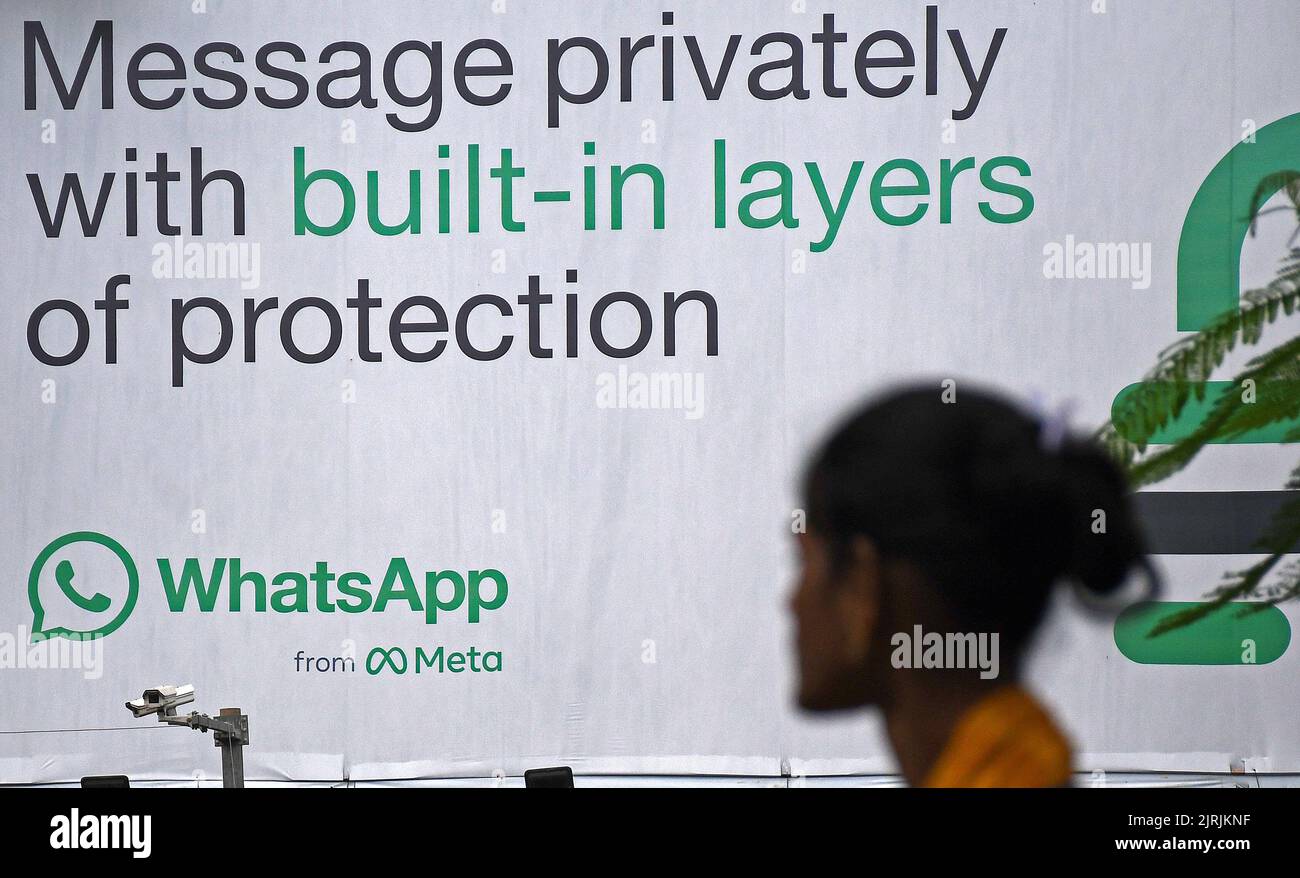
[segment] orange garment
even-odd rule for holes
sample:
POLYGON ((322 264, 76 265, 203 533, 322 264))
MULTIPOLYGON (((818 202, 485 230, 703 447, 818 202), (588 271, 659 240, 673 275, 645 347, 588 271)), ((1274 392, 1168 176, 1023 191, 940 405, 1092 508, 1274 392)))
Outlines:
POLYGON ((1071 777, 1071 745, 1041 705, 1023 689, 1008 685, 982 699, 963 714, 924 783, 926 787, 1047 787, 1067 785, 1071 777))

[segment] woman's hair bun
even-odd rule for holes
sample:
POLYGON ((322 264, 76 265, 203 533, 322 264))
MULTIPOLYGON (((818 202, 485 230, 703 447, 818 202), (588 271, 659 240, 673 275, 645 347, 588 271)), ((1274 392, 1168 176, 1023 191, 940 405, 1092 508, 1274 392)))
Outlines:
POLYGON ((984 518, 988 549, 1001 557, 1006 571, 1027 586, 1047 584, 1066 577, 1094 595, 1106 595, 1118 589, 1144 557, 1143 539, 1133 515, 1125 478, 1115 464, 1093 442, 1063 434, 1048 442, 1048 427, 1033 417, 984 422, 973 438, 969 467, 973 518, 984 518))
POLYGON ((880 399, 851 416, 828 440, 812 462, 806 487, 809 526, 843 548, 857 535, 868 537, 884 557, 911 561, 932 584, 936 597, 961 624, 1002 631, 1009 640, 1027 635, 1040 621, 1054 584, 1067 578, 1098 597, 1118 590, 1132 569, 1145 564, 1142 534, 1135 520, 1123 474, 1100 448, 1030 414, 996 395, 964 387, 950 404, 931 387, 913 387, 880 399))
POLYGON ((1110 594, 1121 586, 1133 568, 1145 561, 1145 547, 1140 528, 1135 520, 1125 478, 1114 463, 1093 443, 1080 440, 1066 440, 1058 453, 1066 475, 1066 483, 1073 509, 1070 519, 1071 548, 1066 573, 1089 592, 1098 595, 1110 594))

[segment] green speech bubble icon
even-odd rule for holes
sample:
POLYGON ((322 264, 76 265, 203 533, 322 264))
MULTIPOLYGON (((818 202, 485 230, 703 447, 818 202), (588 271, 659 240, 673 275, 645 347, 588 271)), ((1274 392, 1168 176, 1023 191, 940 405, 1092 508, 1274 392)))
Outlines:
MULTIPOLYGON (((139 580, 137 568, 133 559, 119 542, 103 534, 90 531, 79 531, 63 535, 48 544, 38 555, 32 565, 28 581, 29 600, 33 611, 32 639, 58 637, 77 639, 95 636, 105 636, 118 628, 129 616, 134 608, 138 595, 139 580), (108 549, 120 560, 127 575, 127 595, 117 612, 103 623, 91 629, 77 630, 57 625, 45 629, 46 610, 41 601, 39 590, 41 575, 46 565, 55 554, 68 545, 85 542, 97 544, 108 549)), ((57 563, 54 578, 62 595, 73 605, 88 613, 103 614, 111 608, 111 600, 105 595, 95 591, 87 584, 77 580, 76 572, 70 561, 64 559, 57 563)))

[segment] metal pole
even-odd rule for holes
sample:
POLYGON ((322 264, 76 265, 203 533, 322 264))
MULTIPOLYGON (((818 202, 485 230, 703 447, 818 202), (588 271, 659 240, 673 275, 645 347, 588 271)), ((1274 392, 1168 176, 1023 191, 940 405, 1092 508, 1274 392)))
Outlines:
POLYGON ((242 750, 247 738, 247 717, 242 714, 239 708, 222 708, 219 712, 219 717, 242 728, 242 735, 238 733, 215 732, 214 737, 221 750, 222 762, 223 788, 244 788, 244 770, 242 750))

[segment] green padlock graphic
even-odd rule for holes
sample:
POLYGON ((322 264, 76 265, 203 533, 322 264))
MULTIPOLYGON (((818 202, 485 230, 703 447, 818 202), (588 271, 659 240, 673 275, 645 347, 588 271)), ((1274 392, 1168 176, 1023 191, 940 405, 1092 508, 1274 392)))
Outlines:
MULTIPOLYGON (((1293 114, 1257 130, 1255 141, 1239 143, 1222 158, 1203 182, 1190 205, 1180 234, 1177 264, 1177 330, 1198 332, 1222 314, 1239 309, 1240 258, 1252 211, 1296 177, 1285 173, 1300 168, 1300 114, 1293 114)), ((1113 634, 1120 653, 1133 662, 1148 665, 1249 665, 1270 663, 1284 654, 1292 638, 1288 618, 1275 606, 1250 608, 1249 602, 1232 602, 1190 625, 1152 638, 1150 632, 1163 620, 1198 605, 1194 602, 1146 601, 1128 608, 1116 621, 1113 634)), ((1153 444, 1172 444, 1194 432, 1223 394, 1239 392, 1231 381, 1207 381, 1200 399, 1193 393, 1179 416, 1148 439, 1153 444)), ((1294 419, 1235 435, 1210 440, 1219 443, 1279 443, 1300 424, 1294 419)), ((1117 417, 1127 396, 1142 385, 1133 383, 1119 393, 1112 406, 1112 419, 1119 430, 1122 420, 1117 417)))
MULTIPOLYGON (((1254 142, 1239 142, 1221 159, 1202 183, 1189 208, 1180 234, 1177 264, 1177 330, 1198 331, 1220 316, 1239 307, 1240 255, 1250 225, 1252 209, 1274 195, 1288 182, 1285 172, 1300 169, 1300 113, 1284 117, 1257 130, 1254 142), (1265 180, 1271 188, 1259 190, 1265 180)), ((1207 381, 1203 398, 1191 397, 1181 414, 1148 440, 1153 444, 1171 444, 1194 432, 1224 393, 1238 392, 1231 381, 1207 381)), ((1286 420, 1226 438, 1213 438, 1212 443, 1277 444, 1300 425, 1300 420, 1286 420)), ((1111 414, 1117 415, 1128 395, 1142 385, 1133 383, 1115 397, 1111 414)))

